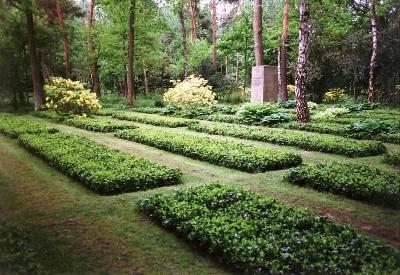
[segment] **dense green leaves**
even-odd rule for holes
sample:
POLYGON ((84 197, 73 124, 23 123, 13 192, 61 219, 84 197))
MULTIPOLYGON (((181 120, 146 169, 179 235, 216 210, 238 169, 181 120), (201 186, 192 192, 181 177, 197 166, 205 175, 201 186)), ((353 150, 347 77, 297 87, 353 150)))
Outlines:
POLYGON ((241 138, 261 141, 284 145, 293 146, 309 150, 345 155, 349 157, 354 157, 378 155, 386 152, 386 148, 381 142, 373 141, 364 141, 352 140, 347 138, 331 136, 326 136, 318 134, 303 132, 301 133, 288 130, 280 129, 253 127, 238 125, 218 123, 199 124, 189 125, 189 129, 199 132, 203 132, 211 134, 230 136, 241 138))
POLYGON ((390 153, 385 155, 385 162, 386 162, 393 165, 400 166, 400 151, 395 151, 397 152, 390 153))
POLYGON ((332 162, 328 164, 320 164, 304 166, 292 169, 288 176, 288 180, 294 184, 303 185, 308 185, 317 190, 325 191, 347 196, 348 197, 363 200, 369 202, 381 204, 396 208, 400 208, 400 176, 395 174, 364 165, 332 162))
POLYGON ((169 194, 154 195, 139 202, 141 209, 164 226, 175 230, 193 244, 201 247, 218 258, 225 263, 250 273, 267 274, 361 274, 384 273, 393 271, 400 266, 398 260, 399 252, 391 247, 372 240, 359 234, 349 227, 317 216, 303 209, 288 207, 271 198, 267 198, 245 190, 213 184, 184 190, 169 194))
POLYGON ((24 117, 20 117, 5 113, 0 113, 0 132, 12 137, 17 138, 20 134, 29 133, 37 133, 46 132, 53 133, 58 131, 57 129, 48 127, 43 124, 35 122, 31 120, 28 120, 24 117))
POLYGON ((136 129, 132 130, 124 130, 118 131, 115 135, 121 138, 141 143, 196 159, 203 160, 214 164, 250 172, 263 172, 269 170, 277 170, 300 165, 302 160, 298 154, 286 152, 279 152, 255 147, 241 143, 212 139, 205 137, 197 137, 192 135, 173 133, 169 133, 154 129, 136 129))

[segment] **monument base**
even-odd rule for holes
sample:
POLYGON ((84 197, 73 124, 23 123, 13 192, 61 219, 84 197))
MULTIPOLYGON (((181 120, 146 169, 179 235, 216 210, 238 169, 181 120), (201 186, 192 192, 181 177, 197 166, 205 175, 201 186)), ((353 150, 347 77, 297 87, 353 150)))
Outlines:
POLYGON ((278 72, 276 66, 262 65, 264 66, 256 66, 252 68, 252 73, 251 94, 251 103, 276 102, 278 95, 278 72))

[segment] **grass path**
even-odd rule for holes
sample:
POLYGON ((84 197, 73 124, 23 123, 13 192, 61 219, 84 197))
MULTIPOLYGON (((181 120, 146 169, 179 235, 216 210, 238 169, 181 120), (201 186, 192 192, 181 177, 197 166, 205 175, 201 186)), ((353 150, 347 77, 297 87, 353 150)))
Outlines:
MULTIPOLYGON (((336 195, 318 192, 311 189, 295 186, 284 181, 282 176, 287 172, 285 170, 256 174, 251 174, 210 164, 167 152, 148 146, 129 141, 122 140, 109 134, 96 133, 64 125, 48 122, 63 131, 83 136, 116 149, 132 154, 172 167, 181 169, 184 174, 184 185, 187 186, 215 182, 238 185, 265 194, 274 196, 285 202, 296 206, 307 207, 320 214, 344 223, 352 224, 357 228, 374 236, 383 239, 396 245, 400 245, 400 212, 392 209, 384 208, 352 200, 336 195)), ((310 152, 289 147, 285 147, 254 141, 248 141, 231 138, 201 134, 203 136, 209 136, 216 139, 228 139, 264 147, 268 146, 277 150, 282 149, 296 151, 301 153, 306 162, 327 161, 344 161, 370 164, 380 168, 394 171, 396 169, 382 163, 382 156, 352 159, 346 157, 316 152, 310 152)), ((181 132, 199 135, 200 134, 181 128, 176 129, 162 128, 166 131, 181 132)), ((140 126, 152 128, 156 126, 140 125, 140 126)), ((162 188, 167 191, 176 187, 162 188)), ((396 149, 390 146, 389 150, 396 149)))

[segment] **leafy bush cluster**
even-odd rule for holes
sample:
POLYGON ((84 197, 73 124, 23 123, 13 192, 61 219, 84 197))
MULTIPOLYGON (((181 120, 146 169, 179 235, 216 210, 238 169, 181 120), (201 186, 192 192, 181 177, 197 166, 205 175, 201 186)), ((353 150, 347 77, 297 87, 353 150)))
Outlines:
POLYGON ((197 123, 198 122, 193 120, 187 119, 170 117, 166 117, 154 114, 146 114, 131 112, 115 112, 115 111, 110 113, 112 116, 114 118, 131 121, 158 126, 174 128, 187 126, 191 124, 197 123))
POLYGON ((99 101, 96 97, 96 93, 92 93, 88 90, 84 89, 84 86, 80 82, 67 79, 64 79, 60 77, 52 78, 50 79, 50 84, 44 86, 44 90, 46 94, 46 107, 54 110, 61 113, 70 113, 78 115, 86 116, 94 113, 101 108, 99 101))
POLYGON ((43 132, 54 133, 59 131, 54 128, 50 128, 40 123, 30 120, 25 117, 19 117, 9 114, 4 113, 0 113, 0 133, 4 133, 4 134, 15 138, 22 134, 27 133, 39 133, 43 132))
POLYGON ((349 104, 339 104, 335 107, 345 108, 349 109, 350 112, 359 112, 365 110, 370 110, 378 108, 381 105, 378 103, 374 103, 370 102, 372 103, 367 103, 349 104))
POLYGON ((393 165, 400 166, 400 151, 395 152, 391 153, 385 155, 385 162, 386 162, 393 165))
POLYGON ((378 135, 379 134, 384 133, 391 132, 393 129, 390 124, 380 120, 371 118, 369 118, 362 121, 355 122, 354 124, 349 127, 349 130, 350 136, 353 136, 365 138, 374 137, 378 135))
POLYGON ((209 162, 218 165, 250 172, 263 172, 269 170, 283 169, 289 167, 293 167, 301 164, 302 160, 298 154, 286 152, 280 152, 259 148, 244 144, 228 141, 224 141, 184 134, 170 133, 154 129, 136 129, 132 130, 124 130, 118 131, 115 135, 118 137, 152 146, 161 149, 193 158, 209 162))
MULTIPOLYGON (((290 109, 296 108, 296 100, 290 100, 283 102, 279 102, 278 105, 279 108, 290 109)), ((318 104, 308 100, 307 105, 310 110, 315 109, 318 107, 318 104)))
POLYGON ((344 108, 338 108, 332 107, 334 108, 327 108, 326 110, 319 112, 311 117, 314 119, 317 120, 326 120, 335 118, 340 115, 345 114, 350 112, 348 109, 344 108))
POLYGON ((265 117, 273 114, 277 112, 277 111, 276 107, 271 104, 267 103, 247 103, 249 104, 244 104, 238 111, 236 114, 240 121, 246 124, 259 124, 262 120, 265 117))
POLYGON ((322 164, 308 165, 292 169, 288 176, 288 180, 292 183, 300 185, 309 185, 316 190, 325 191, 346 196, 352 198, 389 206, 396 208, 400 208, 400 176, 395 174, 364 165, 332 162, 334 163, 322 164))
POLYGON ((397 133, 385 133, 378 135, 377 139, 384 142, 391 143, 400 144, 400 132, 395 132, 397 133))
POLYGON ((274 124, 287 122, 290 120, 290 116, 286 113, 284 113, 278 112, 280 113, 275 113, 268 116, 266 116, 261 120, 261 124, 264 125, 274 125, 274 124))
POLYGON ((215 95, 212 90, 211 86, 208 85, 208 81, 200 77, 196 77, 192 75, 182 81, 178 80, 176 81, 172 81, 174 87, 169 89, 164 95, 164 101, 167 103, 180 109, 188 109, 202 107, 207 107, 212 105, 216 103, 215 99, 215 95))
POLYGON ((164 227, 176 230, 183 237, 195 245, 201 247, 218 258, 223 262, 251 274, 369 274, 394 272, 399 266, 398 256, 399 252, 392 247, 373 240, 358 233, 351 228, 318 216, 304 209, 286 206, 274 199, 241 189, 213 184, 177 191, 171 194, 157 194, 139 201, 139 207, 154 219, 160 222, 164 227))
POLYGON ((330 136, 324 136, 319 134, 304 132, 300 133, 283 129, 279 129, 252 127, 240 125, 217 123, 199 124, 188 125, 189 129, 199 132, 203 132, 211 134, 230 136, 247 139, 267 142, 282 145, 293 146, 308 150, 345 155, 349 157, 353 157, 370 156, 382 154, 386 152, 386 148, 381 142, 375 141, 364 141, 352 140, 347 138, 330 136))
POLYGON ((49 133, 41 133, 37 134, 22 134, 19 138, 20 143, 34 153, 43 158, 51 165, 59 169, 65 173, 79 180, 93 190, 100 193, 107 194, 144 190, 161 186, 176 184, 180 182, 181 172, 177 170, 158 165, 147 160, 129 155, 96 143, 87 139, 69 134, 61 133, 47 134, 49 133))
POLYGON ((345 101, 347 97, 346 94, 345 90, 338 88, 331 88, 333 89, 329 89, 324 95, 323 101, 328 103, 332 103, 345 101))
POLYGON ((204 120, 217 122, 234 123, 240 124, 241 122, 238 118, 238 117, 234 115, 220 114, 212 114, 210 115, 204 116, 199 119, 204 120))

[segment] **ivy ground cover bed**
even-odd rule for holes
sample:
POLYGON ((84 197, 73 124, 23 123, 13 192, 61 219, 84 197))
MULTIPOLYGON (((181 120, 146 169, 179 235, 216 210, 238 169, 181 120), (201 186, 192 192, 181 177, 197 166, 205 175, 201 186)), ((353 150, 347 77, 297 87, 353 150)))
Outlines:
POLYGON ((175 169, 171 169, 151 162, 147 160, 126 154, 109 148, 84 138, 73 135, 62 133, 50 134, 46 133, 38 134, 22 134, 19 138, 20 143, 31 151, 43 158, 51 165, 61 170, 67 174, 79 180, 93 190, 100 193, 109 194, 124 192, 144 190, 161 186, 176 184, 180 182, 181 176, 181 172, 175 169))
POLYGON ((218 123, 205 123, 203 124, 197 124, 189 125, 189 129, 199 132, 204 132, 209 134, 231 136, 240 138, 267 142, 282 145, 293 146, 308 150, 344 155, 350 157, 355 157, 372 156, 382 154, 386 152, 386 148, 380 141, 364 141, 356 140, 340 137, 330 136, 326 136, 314 133, 302 132, 297 132, 283 129, 255 127, 239 125, 218 123))
POLYGON ((41 123, 35 122, 31 120, 6 113, 0 113, 0 132, 8 136, 15 138, 24 133, 38 133, 45 132, 54 133, 59 131, 54 128, 47 127, 47 126, 41 123))
POLYGON ((267 274, 383 274, 398 270, 400 264, 398 259, 399 253, 396 249, 360 235, 351 228, 323 218, 303 209, 286 206, 271 198, 264 197, 241 189, 214 184, 178 191, 171 194, 156 194, 140 201, 139 205, 142 210, 165 227, 175 230, 194 245, 199 246, 217 257, 225 263, 250 273, 267 274))
POLYGON ((335 162, 326 164, 307 165, 292 169, 287 177, 290 182, 299 185, 308 185, 317 190, 330 192, 352 198, 396 208, 400 208, 400 175, 364 165, 352 164, 343 164, 335 162))
POLYGON ((269 170, 277 170, 300 165, 302 161, 300 155, 288 152, 280 152, 258 148, 249 145, 227 141, 221 141, 212 139, 205 137, 197 137, 192 135, 172 133, 168 133, 160 130, 152 129, 140 129, 125 130, 118 131, 115 135, 120 138, 141 143, 161 149, 193 158, 209 162, 218 165, 250 172, 263 172, 269 170))

